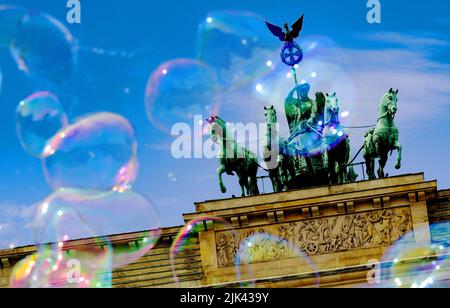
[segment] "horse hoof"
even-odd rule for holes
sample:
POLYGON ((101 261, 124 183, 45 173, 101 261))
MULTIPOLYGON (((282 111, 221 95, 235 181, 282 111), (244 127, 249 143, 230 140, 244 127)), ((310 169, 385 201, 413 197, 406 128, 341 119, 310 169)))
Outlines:
POLYGON ((228 191, 227 190, 225 186, 221 186, 221 188, 220 188, 222 193, 224 194, 228 191))
POLYGON ((396 165, 395 168, 396 169, 398 170, 401 169, 401 164, 400 163, 396 165))

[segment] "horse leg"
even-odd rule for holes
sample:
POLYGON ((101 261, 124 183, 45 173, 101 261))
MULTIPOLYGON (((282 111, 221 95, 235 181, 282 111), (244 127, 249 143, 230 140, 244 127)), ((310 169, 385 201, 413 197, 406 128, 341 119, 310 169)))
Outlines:
POLYGON ((289 179, 288 172, 289 167, 287 161, 288 163, 288 159, 281 155, 280 158, 279 169, 278 167, 280 177, 281 185, 283 191, 287 191, 288 189, 288 183, 289 179))
POLYGON ((249 182, 250 190, 250 194, 253 196, 259 195, 260 194, 258 186, 257 179, 256 175, 254 176, 250 176, 248 180, 249 182))
POLYGON ((241 196, 244 197, 248 194, 249 194, 249 190, 248 185, 245 180, 245 177, 242 176, 240 172, 236 173, 238 174, 239 183, 241 190, 241 196), (247 192, 246 191, 247 189, 247 192))
POLYGON ((396 163, 395 167, 397 170, 401 168, 402 154, 402 146, 397 140, 395 143, 395 148, 398 152, 397 162, 396 163))
POLYGON ((227 188, 225 186, 223 182, 223 178, 222 177, 223 173, 225 173, 226 169, 224 164, 221 164, 217 170, 218 179, 219 183, 220 189, 222 193, 226 193, 227 192, 227 188))
POLYGON ((255 163, 251 163, 248 171, 248 175, 247 180, 250 190, 250 194, 253 196, 258 195, 260 194, 258 186, 257 178, 258 168, 259 166, 257 161, 253 162, 255 163))
POLYGON ((384 174, 384 169, 386 165, 388 158, 388 153, 380 153, 379 165, 378 174, 379 178, 385 178, 386 176, 385 172, 384 174))
POLYGON ((311 177, 315 179, 316 177, 316 173, 313 163, 312 158, 308 156, 306 156, 305 159, 307 166, 308 169, 311 177))
POLYGON ((343 161, 339 163, 339 184, 346 184, 348 182, 347 178, 347 163, 343 161))
POLYGON ((350 160, 350 154, 351 150, 350 145, 350 141, 348 138, 345 140, 344 147, 344 154, 342 158, 343 158, 340 164, 340 168, 341 176, 340 183, 343 184, 347 183, 349 182, 348 177, 348 164, 350 160))
POLYGON ((370 180, 371 180, 375 179, 374 164, 374 160, 372 156, 366 148, 365 152, 364 157, 366 165, 366 172, 369 179, 370 180))
POLYGON ((284 190, 283 183, 283 165, 282 167, 283 161, 281 155, 278 155, 277 160, 277 167, 269 171, 269 176, 271 180, 274 192, 281 192, 284 190))
POLYGON ((334 153, 332 151, 334 150, 330 150, 328 153, 328 167, 330 183, 333 184, 337 184, 338 182, 336 171, 336 162, 334 153))
POLYGON ((377 155, 378 153, 379 160, 379 164, 378 175, 380 179, 386 177, 384 170, 385 167, 388 159, 388 150, 384 140, 376 135, 374 136, 379 138, 374 139, 375 147, 377 155))
POLYGON ((278 192, 279 189, 277 181, 277 173, 278 173, 276 169, 273 169, 269 170, 269 177, 271 181, 273 189, 274 192, 278 192))

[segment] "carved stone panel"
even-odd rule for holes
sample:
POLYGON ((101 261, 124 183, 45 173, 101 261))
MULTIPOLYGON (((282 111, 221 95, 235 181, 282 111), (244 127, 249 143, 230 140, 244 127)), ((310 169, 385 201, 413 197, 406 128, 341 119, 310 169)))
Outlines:
POLYGON ((297 257, 299 251, 311 256, 369 248, 389 246, 401 238, 412 229, 411 211, 409 207, 392 209, 379 210, 355 214, 307 220, 275 225, 253 229, 249 228, 232 231, 221 231, 216 233, 216 243, 218 267, 228 267, 236 265, 237 253, 243 249, 249 250, 247 254, 252 256, 248 263, 259 263, 275 261, 297 257), (258 244, 253 246, 247 243, 250 238, 255 238, 256 235, 258 239, 258 244))

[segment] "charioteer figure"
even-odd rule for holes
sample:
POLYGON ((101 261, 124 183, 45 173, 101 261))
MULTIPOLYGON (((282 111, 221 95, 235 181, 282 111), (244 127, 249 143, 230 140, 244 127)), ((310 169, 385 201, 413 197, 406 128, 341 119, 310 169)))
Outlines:
POLYGON ((285 100, 285 111, 291 134, 300 128, 304 128, 306 121, 310 119, 313 108, 314 102, 310 97, 309 99, 310 85, 306 83, 295 86, 288 95, 285 100))

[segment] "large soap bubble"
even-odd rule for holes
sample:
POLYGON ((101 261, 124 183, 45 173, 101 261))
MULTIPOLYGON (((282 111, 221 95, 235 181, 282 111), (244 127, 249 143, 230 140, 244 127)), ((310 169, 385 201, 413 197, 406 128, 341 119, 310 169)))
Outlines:
POLYGON ((99 113, 83 117, 60 131, 49 141, 44 151, 43 163, 47 180, 51 187, 55 189, 66 187, 83 188, 105 190, 115 189, 120 190, 128 189, 133 183, 137 175, 137 143, 133 127, 126 119, 119 115, 108 113, 99 113))
MULTIPOLYGON (((283 238, 261 229, 260 231, 252 231, 248 234, 240 241, 238 251, 237 249, 235 260, 236 266, 242 268, 244 264, 255 273, 255 278, 264 278, 258 276, 264 273, 263 275, 270 275, 270 271, 264 269, 264 263, 271 262, 284 262, 284 270, 292 274, 296 274, 299 272, 304 273, 314 286, 318 286, 319 282, 319 277, 317 268, 306 253, 297 245, 296 240, 283 238)), ((292 225, 289 227, 281 227, 281 232, 289 233, 289 229, 292 225)), ((272 273, 275 275, 279 268, 272 273)))
POLYGON ((54 136, 59 130, 68 125, 68 118, 60 102, 56 96, 48 92, 38 92, 22 100, 16 110, 16 126, 18 135, 23 148, 28 152, 34 156, 40 157, 42 155, 48 140, 54 136))
MULTIPOLYGON (((83 245, 75 247, 65 247, 66 243, 62 241, 54 245, 44 245, 39 247, 38 252, 27 257, 15 265, 10 277, 10 288, 107 288, 111 287, 112 275, 112 249, 110 244, 106 241, 99 241, 99 239, 93 239, 83 245)), ((73 221, 80 224, 82 221, 73 221)))
POLYGON ((153 72, 147 84, 145 101, 147 114, 152 124, 161 130, 170 134, 173 125, 180 122, 191 124, 197 114, 204 119, 210 115, 217 112, 217 105, 216 96, 218 88, 218 84, 214 72, 205 64, 196 60, 182 59, 165 62, 153 72))
POLYGON ((198 55, 199 59, 210 65, 217 73, 221 83, 225 88, 243 86, 266 74, 275 69, 275 61, 279 56, 279 43, 270 33, 267 29, 263 18, 252 13, 242 12, 220 11, 216 11, 209 14, 207 18, 199 25, 198 34, 198 55))
POLYGON ((71 34, 63 24, 49 15, 28 11, 20 20, 19 25, 10 44, 11 53, 20 70, 37 76, 56 83, 60 82, 67 78, 73 71, 76 59, 76 44, 71 34))
POLYGON ((176 238, 174 240, 170 252, 171 267, 174 279, 179 287, 183 287, 184 282, 189 281, 189 277, 199 272, 197 267, 202 264, 196 246, 199 245, 198 240, 201 233, 210 230, 216 230, 217 256, 217 265, 223 273, 216 283, 230 284, 231 283, 239 287, 246 287, 254 285, 254 274, 251 269, 247 264, 235 264, 235 258, 239 245, 240 234, 223 218, 205 216, 191 221, 181 228, 176 238))
POLYGON ((22 20, 27 13, 26 9, 16 6, 0 5, 0 47, 9 47, 17 32, 22 22, 22 20))
POLYGON ((159 216, 153 204, 141 195, 132 191, 118 192, 105 192, 90 190, 68 189, 59 189, 39 204, 33 226, 36 243, 59 243, 78 239, 91 238, 106 239, 110 235, 134 232, 141 232, 141 238, 134 239, 135 243, 131 245, 127 242, 114 246, 113 267, 123 266, 136 261, 153 248, 159 238, 161 231, 159 216))
POLYGON ((423 288, 448 287, 448 270, 450 266, 449 251, 449 246, 448 241, 432 243, 424 240, 419 241, 421 234, 435 234, 438 228, 445 228, 448 232, 449 224, 440 224, 416 228, 416 229, 406 234, 398 241, 388 249, 382 259, 380 286, 384 287, 423 288))

